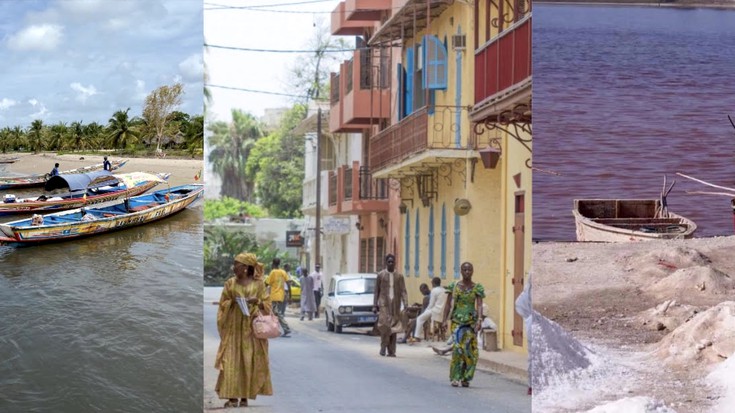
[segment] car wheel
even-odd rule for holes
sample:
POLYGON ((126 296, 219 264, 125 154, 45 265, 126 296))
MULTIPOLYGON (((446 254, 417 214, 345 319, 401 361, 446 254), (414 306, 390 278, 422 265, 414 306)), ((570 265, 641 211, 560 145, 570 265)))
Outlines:
POLYGON ((325 314, 325 322, 326 320, 327 331, 334 331, 335 327, 334 323, 330 323, 328 314, 326 312, 325 314))
POLYGON ((339 334, 341 334, 343 331, 343 326, 338 324, 337 323, 335 318, 334 327, 334 331, 339 334))

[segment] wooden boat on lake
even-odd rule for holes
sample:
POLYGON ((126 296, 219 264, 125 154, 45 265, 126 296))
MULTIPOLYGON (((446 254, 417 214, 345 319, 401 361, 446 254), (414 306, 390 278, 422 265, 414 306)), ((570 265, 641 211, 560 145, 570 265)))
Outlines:
POLYGON ((75 174, 63 174, 52 177, 46 182, 44 189, 48 193, 39 196, 18 198, 11 194, 6 194, 0 204, 0 215, 39 213, 54 212, 107 202, 128 197, 139 195, 166 181, 170 174, 154 174, 139 172, 113 175, 110 171, 101 170, 92 172, 75 174))
POLYGON ((17 157, 11 157, 9 158, 0 158, 0 164, 8 164, 16 162, 21 158, 17 157))
MULTIPOLYGON (((0 189, 24 188, 33 187, 43 187, 49 176, 48 172, 47 174, 39 174, 27 176, 11 177, 0 177, 0 189)), ((103 163, 88 166, 59 172, 59 174, 70 174, 85 173, 99 170, 103 170, 103 163)), ((124 166, 129 161, 125 160, 119 160, 117 161, 111 161, 111 170, 116 170, 124 166)))
POLYGON ((184 209, 203 196, 204 184, 188 184, 99 205, 93 208, 81 208, 47 215, 0 224, 0 242, 15 245, 32 244, 67 240, 105 233, 145 224, 168 217, 184 209), (39 220, 34 226, 34 219, 39 220))
POLYGON ((573 213, 575 218, 577 241, 623 242, 659 239, 672 239, 691 238, 697 227, 694 222, 684 217, 667 211, 664 217, 660 213, 663 209, 661 200, 621 199, 575 199, 573 213))

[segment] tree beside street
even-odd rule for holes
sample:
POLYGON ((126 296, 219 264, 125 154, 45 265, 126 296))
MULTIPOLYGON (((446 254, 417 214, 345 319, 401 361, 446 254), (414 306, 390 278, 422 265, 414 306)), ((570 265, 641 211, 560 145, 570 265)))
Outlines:
POLYGON ((172 132, 170 127, 172 122, 175 109, 181 105, 184 91, 182 83, 177 83, 171 86, 165 85, 156 89, 146 97, 143 113, 143 117, 148 127, 152 129, 156 139, 156 152, 161 152, 161 144, 163 137, 172 132))

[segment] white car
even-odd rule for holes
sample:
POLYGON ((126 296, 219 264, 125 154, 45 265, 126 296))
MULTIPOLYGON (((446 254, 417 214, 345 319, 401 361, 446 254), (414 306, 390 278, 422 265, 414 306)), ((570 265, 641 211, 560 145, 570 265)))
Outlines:
POLYGON ((342 332, 343 327, 371 327, 377 322, 377 315, 372 312, 374 293, 377 278, 377 274, 359 273, 361 274, 338 274, 332 277, 327 292, 325 304, 325 317, 328 331, 342 332))

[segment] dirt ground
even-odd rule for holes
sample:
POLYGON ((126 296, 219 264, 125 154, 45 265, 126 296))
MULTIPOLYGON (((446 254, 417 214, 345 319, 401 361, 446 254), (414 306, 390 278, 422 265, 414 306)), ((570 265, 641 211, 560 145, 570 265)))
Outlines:
MULTIPOLYGON (((620 386, 619 397, 642 395, 659 399, 678 412, 706 412, 720 396, 703 384, 702 379, 720 361, 735 350, 732 309, 735 304, 735 236, 696 239, 613 244, 601 243, 538 243, 533 246, 533 307, 541 314, 562 326, 581 342, 602 349, 622 361, 632 363, 631 375, 637 376, 633 386, 620 386), (712 310, 721 303, 728 306, 725 316, 711 316, 696 333, 691 332, 695 323, 687 323, 697 315, 712 310), (675 358, 669 349, 686 345, 692 348, 691 354, 682 350, 675 358), (684 342, 686 334, 689 341, 701 339, 702 344, 684 342), (727 337, 720 337, 725 329, 727 337)), ((613 389, 618 383, 606 383, 613 389)))
MULTIPOLYGON (((203 182, 201 177, 197 182, 193 179, 203 167, 203 161, 199 159, 145 158, 133 158, 121 157, 110 154, 107 158, 111 161, 129 159, 126 165, 113 173, 139 172, 170 173, 169 184, 173 186, 203 182)), ((56 162, 60 163, 59 171, 68 170, 100 163, 103 161, 103 155, 75 155, 71 154, 59 155, 52 153, 40 153, 35 155, 31 154, 10 155, 6 157, 20 157, 17 162, 4 165, 4 171, 1 175, 16 176, 23 175, 42 174, 50 172, 56 162)))

